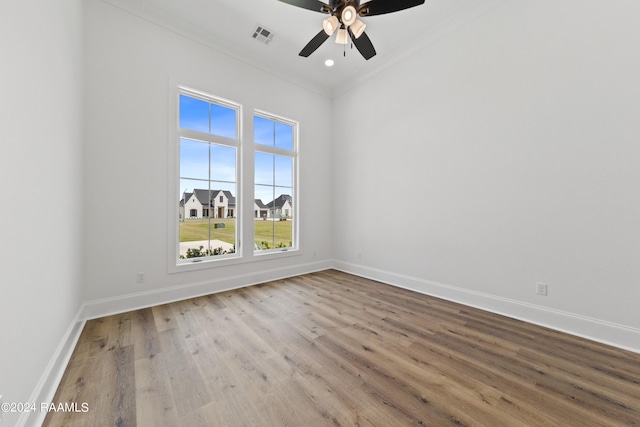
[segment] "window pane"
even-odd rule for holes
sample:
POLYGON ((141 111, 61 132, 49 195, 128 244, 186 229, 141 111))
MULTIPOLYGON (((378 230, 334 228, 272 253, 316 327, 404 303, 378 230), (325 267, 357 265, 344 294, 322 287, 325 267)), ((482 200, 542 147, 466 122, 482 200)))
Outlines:
MULTIPOLYGON (((202 208, 207 208, 207 200, 200 200, 199 197, 203 199, 202 189, 208 189, 208 181, 194 180, 190 180, 180 179, 180 186, 179 202, 180 210, 180 220, 187 218, 201 218, 203 214, 202 208), (198 192, 195 191, 197 188, 198 192)), ((204 194, 204 198, 206 199, 206 194, 204 194)))
POLYGON ((292 169, 293 159, 288 157, 279 156, 275 156, 275 179, 274 183, 276 186, 287 187, 291 188, 292 184, 293 168, 292 169))
POLYGON ((238 207, 236 201, 236 188, 235 184, 225 183, 218 183, 212 182, 212 187, 215 186, 215 190, 212 191, 211 201, 212 209, 210 221, 209 233, 210 239, 209 243, 210 251, 210 255, 219 255, 235 252, 236 236, 236 217, 238 207))
POLYGON ((210 149, 210 175, 212 180, 235 183, 236 179, 236 148, 234 147, 224 146, 215 144, 211 144, 210 149))
POLYGON ((208 186, 208 181, 181 180, 182 198, 180 202, 179 245, 179 254, 181 258, 198 258, 206 255, 209 248, 209 233, 210 197, 208 186))
POLYGON ((204 101, 183 95, 180 95, 180 127, 184 129, 188 129, 203 132, 209 132, 209 102, 204 101))
POLYGON ((209 180, 209 143, 182 138, 180 140, 180 177, 183 178, 204 179, 209 180))
POLYGON ((259 184, 274 185, 274 155, 259 152, 255 152, 255 183, 259 184))
POLYGON ((256 199, 254 207, 256 219, 254 226, 254 250, 265 250, 275 248, 275 225, 273 218, 272 211, 270 207, 272 201, 275 199, 273 186, 267 186, 255 185, 255 197, 256 199))
POLYGON ((188 195, 192 193, 194 189, 199 188, 197 189, 204 188, 208 188, 208 182, 209 181, 205 180, 180 179, 180 192, 178 196, 182 203, 186 193, 188 199, 188 195))
POLYGON ((265 118, 258 116, 254 116, 254 142, 257 144, 267 145, 270 146, 274 146, 274 122, 265 118))
POLYGON ((293 150, 293 126, 258 116, 254 116, 254 143, 290 150, 293 150))
POLYGON ((264 204, 265 206, 275 199, 274 188, 273 186, 260 185, 256 185, 254 194, 255 198, 264 204))
POLYGON ((195 98, 184 95, 180 95, 180 127, 184 129, 188 129, 212 134, 230 138, 237 139, 237 112, 235 109, 208 102, 195 98))
POLYGON ((292 228, 293 220, 293 201, 290 195, 273 193, 274 187, 262 186, 256 186, 255 191, 257 200, 254 209, 254 213, 256 220, 254 226, 254 242, 256 250, 263 250, 292 247, 293 239, 292 228), (261 205, 259 201, 270 200, 261 205))
POLYGON ((268 218, 268 208, 266 205, 267 201, 273 200, 273 187, 269 186, 256 186, 255 189, 254 212, 254 216, 256 219, 265 220, 268 218))
POLYGON ((211 120, 211 129, 210 133, 216 135, 236 139, 237 137, 236 114, 236 110, 215 104, 210 104, 211 120))
MULTIPOLYGON (((212 189, 196 188, 185 193, 181 201, 181 215, 179 232, 180 258, 195 258, 207 256, 214 256, 235 253, 236 235, 236 223, 237 205, 235 195, 236 188, 235 184, 211 182, 212 189)), ((196 180, 195 184, 208 184, 196 180)))
POLYGON ((293 206, 293 198, 288 194, 281 194, 277 199, 276 207, 279 219, 276 223, 275 232, 276 248, 284 248, 291 247, 293 243, 293 227, 292 227, 294 215, 293 206))
POLYGON ((254 204, 255 232, 254 241, 256 250, 263 250, 285 248, 293 246, 293 221, 295 214, 293 207, 295 156, 294 150, 295 144, 295 126, 258 116, 254 116, 254 142, 271 148, 262 148, 263 152, 255 151, 255 199, 254 204), (278 150, 291 150, 291 156, 284 156, 274 153, 278 150))
POLYGON ((274 122, 275 128, 275 147, 291 150, 293 149, 293 126, 277 122, 274 122))

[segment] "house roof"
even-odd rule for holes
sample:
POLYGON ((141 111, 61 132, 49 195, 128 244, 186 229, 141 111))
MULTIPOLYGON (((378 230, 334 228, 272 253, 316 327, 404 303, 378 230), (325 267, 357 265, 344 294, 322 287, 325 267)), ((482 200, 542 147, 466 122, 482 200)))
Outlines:
POLYGON ((224 190, 216 190, 198 189, 194 189, 194 193, 184 193, 184 198, 180 202, 180 206, 184 206, 185 201, 189 199, 193 194, 203 206, 210 206, 210 200, 213 201, 218 195, 221 191, 228 200, 229 207, 235 207, 236 202, 235 198, 230 191, 224 190))
POLYGON ((255 204, 259 207, 257 208, 265 209, 268 207, 263 203, 261 199, 255 199, 255 204))
POLYGON ((193 193, 189 193, 185 192, 183 196, 183 199, 180 200, 179 205, 180 206, 184 206, 185 202, 191 197, 193 193))
MULTIPOLYGON (((223 191, 222 191, 226 197, 226 198, 230 201, 228 202, 229 206, 235 206, 236 200, 235 198, 230 191, 225 190, 223 191)), ((218 191, 220 191, 219 189, 218 191)))
POLYGON ((284 204, 288 201, 291 205, 292 199, 293 198, 289 195, 282 194, 284 195, 281 195, 273 201, 268 203, 265 207, 272 208, 282 208, 284 204))
POLYGON ((194 189, 194 193, 199 202, 204 206, 208 206, 210 200, 217 192, 214 190, 198 189, 194 189))

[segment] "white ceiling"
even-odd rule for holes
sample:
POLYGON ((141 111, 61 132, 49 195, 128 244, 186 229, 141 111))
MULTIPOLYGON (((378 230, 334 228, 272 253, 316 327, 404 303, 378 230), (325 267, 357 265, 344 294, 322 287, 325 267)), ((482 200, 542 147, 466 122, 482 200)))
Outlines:
POLYGON ((226 53, 330 97, 344 90, 345 84, 366 75, 371 75, 384 64, 390 63, 425 44, 425 40, 456 28, 478 15, 486 7, 477 7, 483 3, 495 3, 497 0, 427 0, 423 5, 395 13, 364 18, 367 32, 378 54, 368 61, 364 60, 357 50, 347 45, 345 58, 343 46, 335 43, 335 34, 308 58, 299 57, 298 53, 322 28, 322 21, 328 16, 274 0, 105 0, 151 21, 186 35, 226 53), (274 32, 274 38, 267 46, 250 37, 258 24, 274 32), (336 64, 331 68, 324 67, 324 60, 332 58, 336 64))

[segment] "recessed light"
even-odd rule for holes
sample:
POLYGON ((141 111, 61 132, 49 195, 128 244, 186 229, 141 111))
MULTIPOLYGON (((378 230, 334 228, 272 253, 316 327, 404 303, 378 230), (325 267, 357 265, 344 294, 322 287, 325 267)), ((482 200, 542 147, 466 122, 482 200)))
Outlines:
POLYGON ((328 67, 332 67, 334 64, 334 60, 330 59, 328 59, 323 63, 328 67))

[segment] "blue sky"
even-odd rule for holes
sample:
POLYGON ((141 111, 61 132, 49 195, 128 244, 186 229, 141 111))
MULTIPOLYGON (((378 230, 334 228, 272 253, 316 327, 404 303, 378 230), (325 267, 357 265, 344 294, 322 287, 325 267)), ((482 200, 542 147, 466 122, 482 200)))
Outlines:
POLYGON ((292 126, 277 122, 258 116, 254 116, 254 143, 290 150, 293 150, 293 128, 292 126))
POLYGON ((237 138, 236 123, 236 110, 214 104, 201 100, 183 95, 180 95, 180 127, 186 129, 198 131, 231 138, 237 138), (211 120, 209 120, 209 108, 211 112, 211 120))

